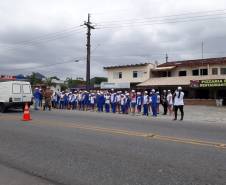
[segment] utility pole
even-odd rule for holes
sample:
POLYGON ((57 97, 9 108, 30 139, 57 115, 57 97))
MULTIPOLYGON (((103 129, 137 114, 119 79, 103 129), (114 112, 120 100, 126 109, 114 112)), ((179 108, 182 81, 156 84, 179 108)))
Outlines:
POLYGON ((203 40, 202 42, 202 60, 203 58, 204 46, 203 40))
POLYGON ((87 23, 85 20, 84 24, 87 28, 87 45, 86 43, 87 49, 87 57, 86 72, 86 90, 89 90, 90 88, 90 63, 91 47, 90 41, 91 33, 91 29, 95 29, 94 26, 90 25, 92 24, 90 21, 90 14, 88 14, 88 19, 87 23))
MULTIPOLYGON (((202 47, 201 45, 202 49, 202 66, 201 67, 203 68, 203 54, 204 50, 203 52, 204 48, 204 44, 202 40, 202 47)), ((203 74, 203 69, 201 69, 200 72, 201 77, 203 74)))
POLYGON ((165 56, 166 62, 167 64, 168 60, 168 54, 166 52, 166 58, 165 56))

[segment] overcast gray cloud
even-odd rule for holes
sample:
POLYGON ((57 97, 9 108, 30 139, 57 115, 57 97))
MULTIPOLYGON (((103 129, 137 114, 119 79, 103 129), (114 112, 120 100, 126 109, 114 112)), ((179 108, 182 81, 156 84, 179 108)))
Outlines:
POLYGON ((91 12, 91 18, 97 29, 92 30, 92 60, 91 67, 92 76, 104 76, 103 66, 157 61, 164 62, 165 53, 168 53, 170 61, 188 59, 201 58, 201 42, 204 41, 204 57, 217 57, 226 56, 226 16, 226 0, 166 0, 123 0, 98 0, 94 1, 90 0, 19 0, 0 0, 0 20, 1 24, 0 29, 0 74, 28 74, 34 71, 40 72, 48 76, 56 75, 62 78, 70 77, 74 78, 79 77, 85 77, 86 35, 86 29, 80 26, 87 18, 87 14, 91 12), (210 15, 206 17, 201 14, 194 14, 194 12, 205 12, 210 15), (69 62, 77 59, 81 60, 77 63, 69 62), (213 10, 221 10, 223 11, 209 12, 213 10), (181 15, 175 17, 168 15, 181 15), (185 17, 186 21, 182 18, 185 17))

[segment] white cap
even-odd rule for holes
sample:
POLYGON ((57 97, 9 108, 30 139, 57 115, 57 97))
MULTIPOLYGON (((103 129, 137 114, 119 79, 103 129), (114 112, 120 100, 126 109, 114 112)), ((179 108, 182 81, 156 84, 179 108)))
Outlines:
POLYGON ((149 92, 145 91, 143 92, 146 94, 149 92))
POLYGON ((134 93, 136 91, 134 90, 130 91, 134 93))
POLYGON ((127 96, 129 96, 129 93, 126 93, 127 96))
POLYGON ((155 89, 150 90, 153 92, 155 92, 155 89))
POLYGON ((155 93, 159 94, 159 91, 158 91, 155 93))
POLYGON ((140 93, 142 92, 137 92, 138 95, 142 94, 140 93))
POLYGON ((171 92, 171 90, 168 90, 168 92, 171 92))
POLYGON ((179 85, 178 90, 182 90, 182 86, 181 88, 179 85))

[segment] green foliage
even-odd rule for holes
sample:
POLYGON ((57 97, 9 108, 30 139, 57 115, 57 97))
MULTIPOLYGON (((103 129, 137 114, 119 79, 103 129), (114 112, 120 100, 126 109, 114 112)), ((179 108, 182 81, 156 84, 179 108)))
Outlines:
POLYGON ((91 79, 91 85, 97 84, 101 84, 101 82, 107 82, 107 78, 103 77, 95 77, 91 79))
POLYGON ((48 76, 45 80, 45 84, 48 86, 52 86, 53 85, 51 76, 49 79, 48 76))
POLYGON ((60 80, 57 76, 52 76, 54 77, 50 77, 51 79, 60 80))
POLYGON ((61 84, 63 85, 59 85, 61 86, 61 90, 64 91, 67 89, 68 89, 68 88, 66 84, 61 84))
POLYGON ((85 81, 81 80, 74 80, 71 78, 67 78, 66 80, 68 88, 74 88, 78 86, 84 85, 87 83, 85 81))
POLYGON ((43 83, 41 79, 37 77, 36 73, 32 72, 33 73, 29 76, 27 76, 27 78, 31 84, 32 85, 42 84, 43 83))

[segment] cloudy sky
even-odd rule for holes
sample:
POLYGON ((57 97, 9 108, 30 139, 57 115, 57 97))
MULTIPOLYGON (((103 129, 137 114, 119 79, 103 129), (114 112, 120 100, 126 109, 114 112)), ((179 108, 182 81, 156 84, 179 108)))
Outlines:
POLYGON ((129 0, 63 0, 1 0, 0 3, 0 74, 29 74, 33 71, 38 72, 48 76, 56 75, 63 79, 67 77, 84 77, 86 66, 85 60, 86 52, 86 28, 81 26, 87 18, 87 14, 91 12, 91 20, 96 29, 92 31, 92 35, 91 42, 92 46, 91 65, 91 76, 107 76, 103 70, 104 66, 129 64, 158 61, 160 63, 164 62, 166 53, 168 53, 169 61, 189 59, 196 59, 202 57, 202 41, 204 44, 204 58, 226 56, 226 0, 129 0), (80 60, 76 63, 72 61, 80 60))

